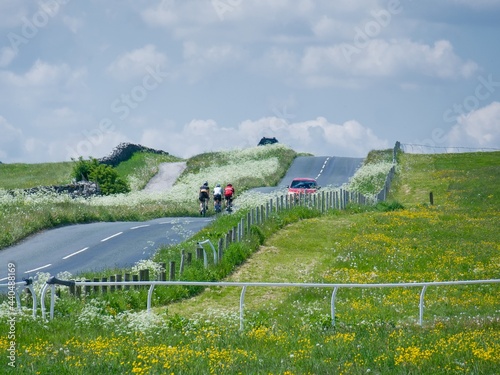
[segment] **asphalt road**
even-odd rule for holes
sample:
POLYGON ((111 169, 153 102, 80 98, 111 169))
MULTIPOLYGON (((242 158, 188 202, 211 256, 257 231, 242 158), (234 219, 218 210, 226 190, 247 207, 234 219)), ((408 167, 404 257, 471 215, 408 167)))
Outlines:
POLYGON ((114 267, 121 268, 129 267, 142 259, 149 259, 161 245, 169 245, 179 243, 196 233, 208 224, 213 219, 207 218, 188 217, 190 218, 164 218, 143 222, 117 222, 82 224, 69 226, 48 230, 32 236, 14 246, 0 250, 0 262, 3 266, 0 270, 0 283, 5 282, 7 275, 7 263, 14 263, 16 267, 16 280, 20 281, 24 278, 35 276, 37 272, 47 272, 54 275, 62 271, 68 271, 75 276, 82 271, 97 271, 114 267))
POLYGON ((281 190, 287 187, 295 177, 304 177, 316 179, 320 187, 332 186, 337 187, 349 181, 349 179, 361 165, 364 159, 363 158, 335 157, 322 156, 316 157, 301 156, 296 158, 290 167, 286 174, 277 187, 267 187, 257 188, 254 190, 264 193, 270 193, 277 190, 281 190))
MULTIPOLYGON (((20 281, 25 277, 35 276, 37 272, 47 272, 54 276, 63 271, 69 271, 73 276, 85 271, 99 271, 104 269, 129 267, 142 259, 149 259, 161 245, 169 245, 179 243, 188 238, 210 223, 211 218, 189 218, 162 218, 144 222, 118 222, 83 224, 69 226, 48 230, 32 236, 14 246, 0 250, 0 283, 6 281, 8 271, 7 264, 13 262, 16 266, 16 280, 20 281)), ((294 161, 285 176, 277 187, 256 188, 255 190, 267 193, 283 189, 296 177, 308 177, 315 178, 320 186, 338 186, 346 183, 363 161, 363 158, 331 157, 298 157, 294 161)))

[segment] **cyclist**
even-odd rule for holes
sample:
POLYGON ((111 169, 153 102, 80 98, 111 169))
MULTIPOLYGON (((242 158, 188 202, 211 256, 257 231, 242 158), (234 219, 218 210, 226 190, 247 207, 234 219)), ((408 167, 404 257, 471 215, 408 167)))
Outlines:
POLYGON ((203 206, 205 199, 207 202, 207 206, 206 206, 208 209, 208 202, 210 198, 210 189, 208 185, 208 182, 204 182, 204 184, 200 187, 199 191, 200 211, 200 215, 203 215, 203 206))
POLYGON ((216 184, 216 185, 213 191, 214 205, 215 210, 216 212, 220 212, 221 210, 222 192, 222 188, 220 184, 216 184))
POLYGON ((234 196, 235 190, 232 184, 227 184, 227 185, 224 190, 224 194, 226 205, 226 210, 230 210, 234 196))

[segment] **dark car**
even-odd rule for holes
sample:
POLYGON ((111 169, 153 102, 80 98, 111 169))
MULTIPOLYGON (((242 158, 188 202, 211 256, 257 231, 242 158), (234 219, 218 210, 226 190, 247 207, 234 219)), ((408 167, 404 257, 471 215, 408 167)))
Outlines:
POLYGON ((316 193, 319 188, 315 179, 311 178, 294 178, 291 183, 288 187, 288 194, 292 195, 293 194, 309 194, 316 193))

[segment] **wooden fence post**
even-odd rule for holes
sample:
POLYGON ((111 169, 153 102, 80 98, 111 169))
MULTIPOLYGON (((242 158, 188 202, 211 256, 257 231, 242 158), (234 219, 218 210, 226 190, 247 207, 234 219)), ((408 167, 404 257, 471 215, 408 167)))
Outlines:
POLYGON ((162 270, 160 272, 159 277, 159 281, 166 281, 166 264, 165 262, 161 262, 160 265, 162 270))
MULTIPOLYGON (((114 282, 116 281, 116 277, 113 275, 111 275, 110 278, 110 282, 114 282)), ((115 291, 116 287, 115 285, 111 285, 110 287, 110 291, 113 292, 115 291)))
POLYGON ((171 281, 175 280, 175 261, 171 261, 170 264, 169 277, 169 281, 171 281))
MULTIPOLYGON (((90 295, 91 291, 91 287, 87 285, 85 285, 85 296, 86 296, 90 295)), ((89 282, 92 280, 87 279, 84 281, 89 282)))
POLYGON ((218 253, 218 257, 219 261, 220 262, 223 256, 223 239, 219 237, 217 249, 218 253))
MULTIPOLYGON (((122 275, 120 274, 116 274, 115 277, 116 277, 116 281, 118 282, 122 282, 122 275)), ((120 285, 118 285, 116 286, 117 290, 122 290, 122 286, 120 285)))
MULTIPOLYGON (((130 277, 131 276, 130 273, 125 273, 124 277, 124 281, 127 282, 129 282, 131 280, 130 277)), ((125 290, 129 290, 130 288, 129 284, 128 286, 127 284, 125 287, 125 290)))
MULTIPOLYGON (((104 285, 102 287, 102 293, 107 293, 107 287, 108 286, 104 285)), ((107 282, 107 277, 102 277, 101 281, 103 282, 107 282)))
POLYGON ((202 246, 201 245, 197 245, 196 250, 196 259, 203 259, 203 252, 204 250, 202 246))

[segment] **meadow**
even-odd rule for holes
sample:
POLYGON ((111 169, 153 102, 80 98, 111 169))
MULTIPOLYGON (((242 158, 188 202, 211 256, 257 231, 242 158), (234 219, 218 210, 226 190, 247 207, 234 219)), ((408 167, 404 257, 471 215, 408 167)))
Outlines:
MULTIPOLYGON (((64 295, 57 301, 55 320, 33 319, 28 309, 16 313, 16 369, 9 368, 7 356, 0 357, 2 373, 43 374, 55 371, 61 374, 284 374, 497 374, 500 363, 500 284, 477 285, 434 287, 427 290, 424 326, 418 326, 419 288, 363 289, 341 289, 338 294, 335 326, 331 324, 329 311, 331 292, 321 289, 249 288, 246 294, 245 328, 240 332, 238 310, 239 288, 213 288, 195 291, 195 297, 178 300, 179 295, 157 288, 153 314, 144 312, 145 291, 128 291, 128 296, 86 297, 81 301, 64 295)), ((187 277, 207 280, 346 283, 391 283, 429 281, 500 279, 499 199, 500 195, 500 152, 432 155, 400 154, 389 202, 367 207, 352 205, 342 211, 330 210, 326 214, 300 207, 276 214, 245 243, 235 244, 229 253, 233 261, 208 272, 195 268, 187 277), (434 195, 434 205, 429 204, 429 192, 434 195)), ((207 157, 195 161, 178 183, 188 185, 203 180, 245 179, 228 160, 225 168, 212 169, 201 162, 207 157)), ((161 249, 149 266, 165 260, 182 246, 190 246, 199 238, 215 238, 238 219, 238 213, 223 218, 177 247, 161 249)), ((376 160, 360 172, 353 185, 375 188, 374 177, 387 168, 386 160, 376 160)), ((289 150, 268 149, 267 159, 276 154, 290 153, 286 162, 265 161, 267 170, 277 181, 294 157, 289 150)), ((0 349, 6 353, 9 346, 6 325, 1 325, 0 349)), ((7 321, 14 314, 3 304, 0 310, 0 320, 7 321)), ((99 204, 102 210, 113 210, 112 197, 99 204)), ((253 198, 242 193, 241 200, 250 206, 253 198)), ((189 201, 179 193, 178 201, 189 201)), ((115 197, 115 205, 120 205, 120 197, 115 197)), ((136 210, 143 208, 138 198, 136 210)), ((263 198, 256 195, 254 203, 263 198)), ((255 159, 249 158, 248 168, 255 159)))

